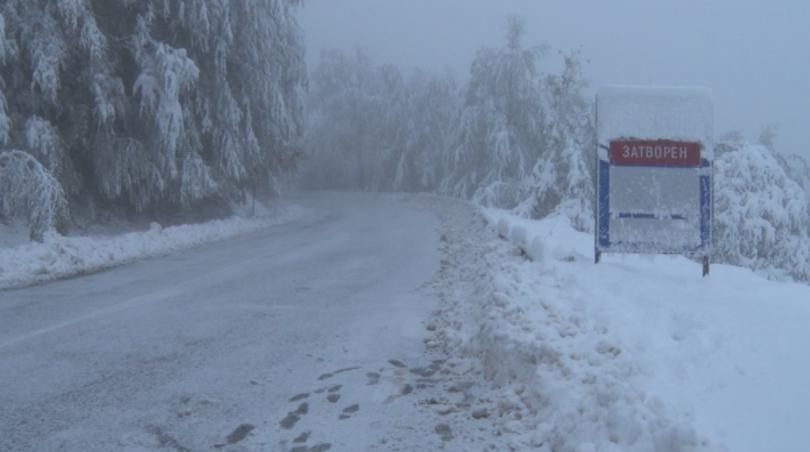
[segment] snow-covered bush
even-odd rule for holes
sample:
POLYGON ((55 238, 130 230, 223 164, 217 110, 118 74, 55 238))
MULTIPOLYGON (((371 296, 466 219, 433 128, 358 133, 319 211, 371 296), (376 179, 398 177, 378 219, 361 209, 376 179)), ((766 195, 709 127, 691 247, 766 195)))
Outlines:
POLYGON ((774 152, 761 145, 724 143, 718 146, 718 157, 715 163, 715 229, 714 233, 715 255, 719 261, 743 266, 765 272, 769 276, 778 278, 788 276, 802 280, 810 280, 810 216, 808 210, 807 192, 785 171, 774 152))
POLYGON ((16 150, 0 152, 0 215, 7 217, 15 217, 24 218, 29 221, 30 235, 33 240, 42 241, 46 232, 54 231, 63 226, 67 213, 67 203, 61 185, 37 159, 25 152, 16 150))
MULTIPOLYGON (((808 203, 810 203, 810 163, 805 157, 799 155, 793 154, 786 155, 775 153, 775 157, 779 160, 780 164, 784 169, 789 177, 797 183, 804 189, 808 203)), ((810 212, 810 204, 808 205, 808 212, 810 212)))

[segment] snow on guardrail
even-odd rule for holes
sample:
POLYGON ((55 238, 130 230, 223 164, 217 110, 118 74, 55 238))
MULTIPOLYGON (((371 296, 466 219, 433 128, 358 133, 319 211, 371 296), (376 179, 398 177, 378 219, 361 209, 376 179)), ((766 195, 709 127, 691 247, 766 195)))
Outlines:
POLYGON ((581 234, 572 228, 569 221, 563 216, 552 217, 541 222, 518 217, 498 209, 481 208, 481 212, 486 222, 494 226, 499 236, 519 249, 531 260, 540 264, 546 263, 546 259, 553 258, 557 260, 572 261, 589 260, 588 254, 593 252, 581 246, 572 246, 571 243, 582 244, 580 239, 581 234), (566 238, 552 246, 546 242, 553 236, 566 238))

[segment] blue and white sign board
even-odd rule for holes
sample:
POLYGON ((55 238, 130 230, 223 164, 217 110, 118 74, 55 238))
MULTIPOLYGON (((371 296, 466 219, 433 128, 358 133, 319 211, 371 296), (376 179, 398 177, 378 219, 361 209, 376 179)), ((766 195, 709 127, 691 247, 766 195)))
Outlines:
MULTIPOLYGON (((714 114, 711 94, 706 88, 606 87, 599 90, 596 102, 598 148, 597 153, 597 189, 595 241, 597 262, 602 252, 613 253, 678 254, 708 258, 712 245, 714 131, 713 126, 714 114)), ((707 258, 704 262, 704 274, 709 271, 707 258)))

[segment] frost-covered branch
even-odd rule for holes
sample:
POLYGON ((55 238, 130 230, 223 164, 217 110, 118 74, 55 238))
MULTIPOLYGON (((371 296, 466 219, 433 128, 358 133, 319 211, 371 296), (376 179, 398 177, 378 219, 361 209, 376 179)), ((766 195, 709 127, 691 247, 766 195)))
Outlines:
POLYGON ((47 169, 28 153, 16 150, 0 152, 0 212, 2 216, 24 218, 29 221, 30 235, 33 240, 42 241, 47 231, 55 231, 63 225, 68 215, 64 191, 58 181, 49 173, 47 169))

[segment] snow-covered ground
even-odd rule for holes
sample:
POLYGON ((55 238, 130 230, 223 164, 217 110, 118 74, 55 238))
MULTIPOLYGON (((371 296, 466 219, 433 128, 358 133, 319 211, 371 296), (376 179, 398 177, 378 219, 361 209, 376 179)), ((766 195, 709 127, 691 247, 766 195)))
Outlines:
POLYGON ((114 235, 62 236, 55 234, 47 235, 43 243, 20 241, 27 238, 27 228, 17 223, 0 229, 0 290, 16 287, 22 287, 42 282, 95 272, 147 258, 165 255, 199 246, 206 243, 235 237, 266 227, 291 221, 306 214, 305 210, 293 204, 283 204, 263 211, 261 215, 250 218, 236 216, 226 219, 209 221, 205 223, 181 225, 164 228, 154 222, 148 230, 114 235))
POLYGON ((448 231, 444 277, 437 282, 444 304, 435 341, 477 360, 494 389, 481 399, 490 400, 515 449, 537 447, 541 450, 682 451, 686 450, 779 451, 805 451, 810 443, 810 362, 807 351, 810 341, 810 286, 769 281, 746 269, 714 264, 710 278, 702 279, 700 265, 681 257, 606 256, 600 265, 593 264, 593 235, 575 232, 561 216, 533 222, 496 210, 483 210, 486 223, 470 215, 455 231, 448 231), (508 240, 494 239, 498 233, 508 240))

